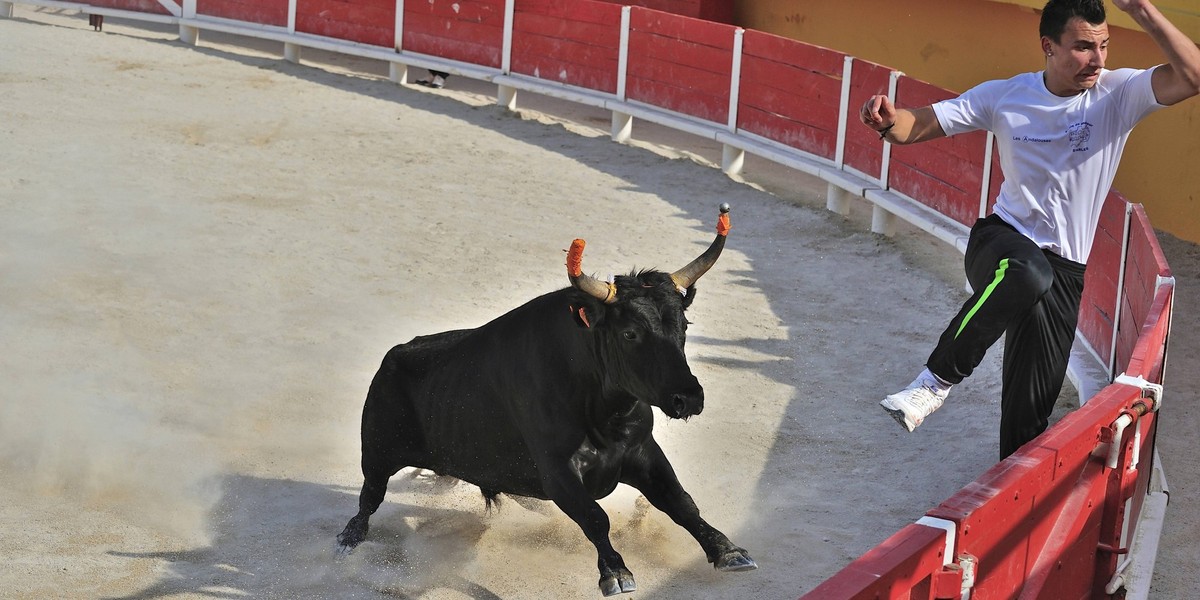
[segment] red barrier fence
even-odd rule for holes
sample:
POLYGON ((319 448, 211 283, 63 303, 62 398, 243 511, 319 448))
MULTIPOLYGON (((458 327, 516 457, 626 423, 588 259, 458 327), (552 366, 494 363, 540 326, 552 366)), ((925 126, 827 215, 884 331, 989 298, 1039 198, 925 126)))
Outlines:
MULTIPOLYGON (((882 212, 895 211, 939 237, 957 243, 975 219, 989 212, 1002 180, 990 135, 975 133, 908 148, 892 148, 867 129, 853 124, 853 111, 872 94, 887 93, 901 106, 923 105, 953 95, 887 67, 777 36, 653 10, 590 0, 261 0, 183 0, 181 6, 152 0, 99 0, 77 4, 53 0, 53 6, 160 21, 165 14, 179 23, 182 39, 193 41, 204 27, 380 58, 396 64, 434 64, 474 76, 503 80, 498 99, 512 100, 514 86, 608 107, 616 114, 634 114, 722 141, 727 148, 749 149, 787 165, 802 165, 843 189, 857 189, 882 212)), ((1169 269, 1144 211, 1113 192, 1104 206, 1086 279, 1078 336, 1103 372, 1106 387, 1029 444, 811 591, 805 598, 1023 598, 1060 599, 1109 597, 1124 585, 1121 574, 1138 519, 1150 500, 1165 502, 1151 485, 1155 432, 1174 289, 1169 269)), ((715 3, 685 2, 709 10, 715 3)))

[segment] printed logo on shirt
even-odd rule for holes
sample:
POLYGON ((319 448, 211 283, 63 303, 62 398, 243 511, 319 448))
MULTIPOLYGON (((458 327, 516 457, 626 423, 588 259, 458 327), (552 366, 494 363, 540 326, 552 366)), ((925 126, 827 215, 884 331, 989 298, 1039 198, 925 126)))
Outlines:
POLYGON ((1085 122, 1080 122, 1068 128, 1067 131, 1069 142, 1073 152, 1087 151, 1089 148, 1087 143, 1090 138, 1092 124, 1085 122))

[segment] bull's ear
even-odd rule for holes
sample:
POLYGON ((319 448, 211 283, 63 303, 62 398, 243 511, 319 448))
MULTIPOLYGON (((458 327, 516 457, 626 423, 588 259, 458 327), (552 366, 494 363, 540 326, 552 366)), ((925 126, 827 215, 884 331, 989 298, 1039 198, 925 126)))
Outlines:
POLYGON ((683 297, 683 308, 686 310, 695 299, 696 289, 695 284, 687 288, 685 293, 683 297))
POLYGON ((598 315, 590 308, 585 306, 570 305, 570 310, 572 319, 579 327, 590 328, 594 326, 597 320, 598 315))

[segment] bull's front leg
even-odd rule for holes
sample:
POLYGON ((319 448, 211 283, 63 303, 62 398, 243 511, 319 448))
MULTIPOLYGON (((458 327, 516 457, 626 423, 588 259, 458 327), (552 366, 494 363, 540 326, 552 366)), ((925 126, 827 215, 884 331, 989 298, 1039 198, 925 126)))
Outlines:
POLYGON ((637 451, 627 455, 622 474, 622 481, 638 489, 651 504, 666 514, 675 522, 687 530, 701 545, 709 562, 717 569, 723 571, 745 571, 757 569, 757 565, 746 550, 735 545, 724 534, 707 523, 701 516, 698 508, 689 494, 684 490, 667 458, 655 441, 651 438, 637 451))
POLYGON ((625 565, 621 556, 613 547, 609 538, 610 524, 609 518, 602 508, 588 493, 579 476, 568 468, 558 468, 542 477, 543 487, 549 498, 581 528, 585 535, 594 545, 598 553, 599 586, 602 593, 607 596, 636 591, 636 585, 633 575, 625 565))

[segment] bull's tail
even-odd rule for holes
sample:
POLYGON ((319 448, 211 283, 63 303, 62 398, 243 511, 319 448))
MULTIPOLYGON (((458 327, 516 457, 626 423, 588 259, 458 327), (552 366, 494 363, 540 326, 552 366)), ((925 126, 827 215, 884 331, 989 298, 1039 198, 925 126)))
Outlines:
POLYGON ((485 502, 485 509, 488 514, 491 514, 494 510, 498 511, 501 504, 500 492, 481 488, 482 495, 484 496, 485 502))

